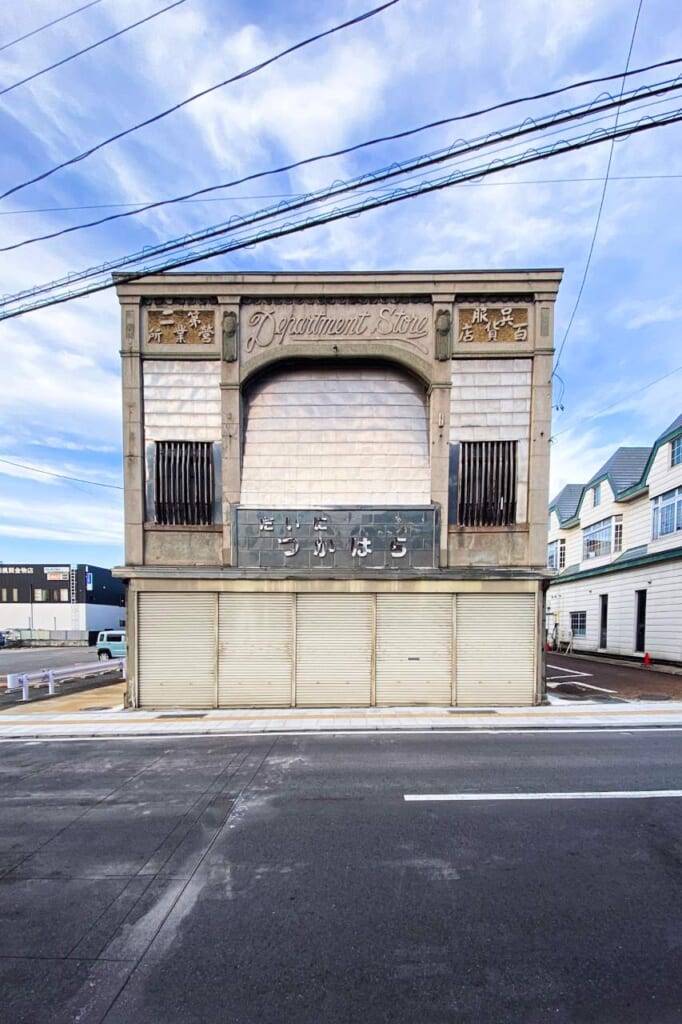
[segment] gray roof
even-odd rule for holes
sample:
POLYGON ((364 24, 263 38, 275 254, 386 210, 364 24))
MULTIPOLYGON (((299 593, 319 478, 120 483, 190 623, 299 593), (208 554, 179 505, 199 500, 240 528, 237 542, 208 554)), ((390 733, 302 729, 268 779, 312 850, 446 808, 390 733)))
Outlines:
POLYGON ((550 512, 555 510, 560 523, 562 523, 572 518, 575 514, 577 510, 583 490, 583 484, 567 484, 550 503, 549 508, 550 512))
POLYGON ((603 477, 607 478, 616 497, 640 481, 652 449, 648 447, 619 447, 609 459, 593 476, 585 486, 586 490, 603 477))
POLYGON ((657 444, 669 435, 679 430, 682 430, 682 414, 680 414, 662 433, 657 439, 656 444, 657 444))

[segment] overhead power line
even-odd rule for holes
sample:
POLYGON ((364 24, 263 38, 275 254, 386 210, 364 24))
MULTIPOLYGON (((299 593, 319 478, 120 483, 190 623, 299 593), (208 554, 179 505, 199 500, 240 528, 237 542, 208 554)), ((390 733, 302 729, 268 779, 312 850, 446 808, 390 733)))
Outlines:
MULTIPOLYGON (((681 365, 630 392, 626 393, 617 400, 601 409, 597 412, 587 417, 581 417, 580 421, 580 425, 600 418, 607 412, 615 408, 628 399, 647 390, 655 385, 667 379, 682 370, 682 365, 681 365)), ((551 438, 552 441, 563 434, 570 431, 575 428, 569 426, 553 434, 551 438)))
POLYGON ((0 96, 4 95, 19 87, 32 81, 46 73, 59 67, 93 50, 110 41, 119 37, 135 28, 148 22, 187 1, 185 0, 174 0, 174 2, 150 15, 127 26, 52 64, 0 90, 0 96))
POLYGON ((84 483, 93 486, 103 487, 110 489, 123 490, 124 488, 119 485, 110 484, 83 478, 66 475, 37 468, 33 466, 14 461, 4 458, 0 458, 0 462, 12 466, 25 469, 35 473, 69 481, 79 483, 84 483))
MULTIPOLYGON (((254 173, 235 180, 207 187, 167 199, 152 201, 133 210, 129 210, 33 237, 0 249, 1 252, 68 234, 132 216, 168 205, 187 201, 216 191, 239 186, 269 176, 293 171, 312 164, 346 155, 384 143, 401 140, 432 129, 471 119, 503 109, 559 95, 575 89, 636 75, 682 62, 682 57, 621 73, 584 80, 554 89, 506 101, 464 114, 448 117, 342 148, 313 156, 268 170, 254 173)), ((621 99, 624 90, 621 86, 621 99)))
POLYGON ((197 100, 225 86, 244 79, 273 64, 283 58, 311 44, 369 19, 398 3, 400 0, 389 0, 381 5, 329 29, 309 37, 287 48, 259 63, 229 78, 198 92, 161 112, 109 137, 77 155, 20 184, 14 186, 0 195, 1 200, 37 182, 44 180, 60 170, 83 160, 112 143, 133 133, 142 128, 157 122, 197 100))
MULTIPOLYGON (((32 208, 0 211, 0 217, 15 217, 35 215, 46 213, 63 213, 99 209, 129 208, 145 206, 154 200, 145 199, 134 202, 106 203, 32 208)), ((512 179, 500 182, 470 182, 462 186, 468 188, 504 188, 520 186, 539 185, 579 184, 603 182, 604 175, 596 176, 577 176, 528 179, 512 179)), ((243 194, 213 197, 167 200, 171 202, 185 202, 189 204, 236 202, 273 199, 296 199, 304 193, 287 191, 280 193, 263 193, 248 195, 243 194)), ((609 181, 641 181, 674 180, 682 179, 682 173, 643 173, 627 175, 610 175, 609 181)))
POLYGON ((486 167, 480 167, 464 173, 458 171, 434 181, 423 181, 410 188, 396 188, 392 194, 360 200, 354 204, 296 222, 288 223, 230 241, 219 246, 201 251, 192 251, 165 262, 116 275, 116 280, 88 285, 75 292, 57 297, 51 296, 0 314, 0 320, 13 318, 34 310, 67 302, 74 298, 97 293, 112 287, 191 264, 264 242, 288 236, 315 227, 335 222, 367 211, 389 206, 413 197, 444 189, 463 181, 475 179, 585 148, 615 139, 622 139, 659 127, 682 122, 682 107, 661 116, 641 118, 638 122, 622 125, 617 129, 601 130, 571 141, 560 141, 544 149, 534 148, 522 156, 503 161, 494 161, 486 167))
POLYGON ((90 2, 55 19, 34 29, 11 41, 0 46, 0 52, 53 26, 103 1, 101 0, 90 0, 90 2))
POLYGON ((166 253, 216 236, 293 212, 329 199, 429 168, 436 164, 454 160, 489 147, 499 147, 500 143, 510 141, 514 143, 523 136, 585 118, 587 114, 610 112, 617 104, 624 105, 648 97, 682 89, 682 81, 674 80, 672 84, 657 86, 642 86, 631 95, 598 103, 594 101, 568 113, 561 111, 540 121, 525 120, 522 124, 504 131, 496 131, 471 142, 462 142, 402 164, 393 163, 390 167, 362 175, 347 182, 341 182, 309 194, 248 215, 231 217, 228 221, 153 247, 145 246, 143 250, 67 276, 52 282, 3 297, 0 301, 0 308, 5 308, 24 298, 53 292, 62 287, 71 287, 77 283, 166 253))
MULTIPOLYGON (((614 143, 612 139, 610 147, 601 195, 593 232, 582 278, 574 305, 558 351, 554 361, 553 376, 557 370, 579 306, 587 279, 601 220, 614 150, 614 143)), ((643 0, 639 0, 626 61, 626 68, 621 87, 621 96, 623 95, 626 77, 634 45, 639 20, 642 8, 643 0)), ((617 128, 620 112, 620 107, 616 112, 613 128, 617 128)), ((559 398, 559 404, 563 398, 564 385, 559 398)))

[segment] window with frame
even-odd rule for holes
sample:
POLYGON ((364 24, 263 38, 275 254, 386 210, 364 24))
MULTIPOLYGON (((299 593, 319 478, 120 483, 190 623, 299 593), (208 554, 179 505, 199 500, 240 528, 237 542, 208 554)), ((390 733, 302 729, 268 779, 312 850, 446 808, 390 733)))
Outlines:
POLYGON ((458 512, 457 521, 460 526, 503 526, 515 524, 516 517, 517 441, 483 441, 479 442, 462 442, 459 463, 458 498, 458 512))
POLYGON ((586 611, 578 611, 576 612, 571 612, 570 615, 571 631, 574 637, 579 636, 584 637, 586 634, 586 611))
POLYGON ((588 559, 607 556, 616 551, 620 551, 622 547, 622 516, 617 516, 600 521, 587 527, 583 531, 583 560, 588 559))
POLYGON ((547 564, 550 569, 561 570, 565 568, 566 560, 566 542, 564 538, 551 542, 548 546, 548 555, 547 564))
POLYGON ((652 505, 652 539, 656 540, 660 537, 682 530, 682 486, 653 498, 652 505))
POLYGON ((682 464, 682 436, 681 436, 674 439, 671 443, 671 467, 673 467, 682 464))
POLYGON ((46 602, 48 599, 47 595, 48 591, 44 588, 32 587, 32 602, 37 603, 46 602))
POLYGON ((558 569, 558 541, 553 541, 548 544, 547 566, 551 569, 558 569))
POLYGON ((598 507, 601 503, 601 483, 599 483, 594 486, 592 490, 593 498, 593 507, 598 507))
POLYGON ((158 441, 155 446, 154 499, 154 521, 161 525, 212 525, 214 517, 215 476, 213 460, 213 444, 209 442, 171 441, 158 441))
POLYGON ((613 548, 614 553, 622 552, 623 538, 623 530, 622 517, 614 517, 613 548))

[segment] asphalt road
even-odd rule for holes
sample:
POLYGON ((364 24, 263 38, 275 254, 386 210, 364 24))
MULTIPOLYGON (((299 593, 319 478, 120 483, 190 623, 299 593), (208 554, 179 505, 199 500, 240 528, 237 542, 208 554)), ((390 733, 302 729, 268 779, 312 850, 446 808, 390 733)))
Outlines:
POLYGON ((570 694, 593 700, 682 700, 682 674, 666 671, 657 666, 643 667, 641 663, 612 661, 605 659, 562 655, 550 651, 546 656, 546 673, 548 690, 563 696, 570 694))
POLYGON ((679 798, 407 802, 404 795, 666 790, 682 788, 682 730, 625 733, 417 735, 213 738, 75 742, 5 742, 0 751, 0 1021, 15 1024, 125 1024, 135 1020, 149 1024, 351 1024, 483 1024, 678 1024, 682 1019, 682 802, 679 798))
POLYGON ((69 646, 71 647, 6 648, 0 649, 0 678, 4 678, 8 674, 12 673, 36 671, 45 668, 65 667, 97 660, 96 647, 83 647, 69 646))

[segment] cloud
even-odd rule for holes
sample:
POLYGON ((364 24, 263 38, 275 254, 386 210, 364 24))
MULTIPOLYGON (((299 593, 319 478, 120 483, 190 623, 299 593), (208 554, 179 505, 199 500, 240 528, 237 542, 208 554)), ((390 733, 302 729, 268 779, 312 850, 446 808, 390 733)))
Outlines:
MULTIPOLYGON (((185 192, 415 125, 624 67, 635 10, 625 15, 622 0, 518 0, 476 0, 467 4, 409 0, 364 23, 289 56, 265 71, 219 91, 10 198, 0 211, 143 201, 185 192)), ((646 381, 670 372, 678 363, 676 327, 682 307, 677 275, 679 183, 672 179, 618 180, 618 176, 681 172, 682 129, 665 127, 617 144, 590 271, 562 359, 566 412, 556 419, 555 432, 570 424, 552 449, 553 482, 584 480, 621 443, 647 444, 678 414, 680 388, 675 378, 620 400, 646 381)), ((609 151, 603 145, 495 176, 477 187, 457 187, 220 258, 192 269, 255 270, 566 267, 557 306, 556 335, 562 337, 582 279, 601 194, 601 178, 609 151)), ((334 10, 318 5, 251 5, 232 0, 195 0, 0 99, 7 187, 347 16, 363 12, 361 0, 346 0, 334 10)), ((0 323, 0 451, 19 462, 118 483, 121 428, 119 307, 110 292, 0 323)), ((596 87, 482 117, 243 186, 227 202, 177 205, 0 256, 3 293, 18 291, 276 202, 241 196, 304 192, 424 153, 593 98, 596 87)), ((120 536, 121 510, 117 499, 105 505, 95 491, 2 472, 1 495, 21 504, 2 524, 3 536, 81 537, 120 536), (45 505, 45 486, 60 500, 56 519, 32 514, 45 505)), ((153 0, 117 0, 117 4, 100 4, 4 52, 1 86, 157 9, 153 0)), ((638 66, 671 56, 682 27, 682 10, 667 4, 663 36, 661 6, 642 10, 632 62, 638 66)), ((62 211, 0 218, 5 243, 95 217, 97 210, 62 211)), ((36 0, 31 6, 6 4, 5 35, 9 39, 54 16, 52 0, 36 0)))

